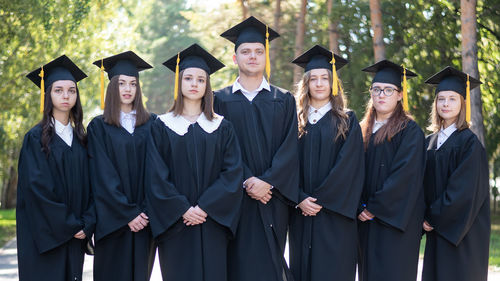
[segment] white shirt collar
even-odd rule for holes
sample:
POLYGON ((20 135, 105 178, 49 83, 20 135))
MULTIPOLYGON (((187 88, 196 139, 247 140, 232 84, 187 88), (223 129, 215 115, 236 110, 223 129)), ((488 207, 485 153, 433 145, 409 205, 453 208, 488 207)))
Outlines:
POLYGON ((449 126, 445 129, 442 127, 438 134, 438 138, 436 146, 436 149, 439 149, 451 135, 453 132, 457 130, 456 124, 454 122, 453 124, 449 126))
POLYGON ((131 134, 133 133, 135 129, 136 117, 136 110, 133 110, 127 113, 120 111, 120 123, 123 128, 124 128, 131 134))
POLYGON ((324 115, 332 109, 332 106, 330 102, 328 102, 328 103, 322 106, 321 108, 317 109, 312 106, 311 105, 309 111, 308 116, 308 122, 312 124, 314 124, 318 122, 324 115))
POLYGON ((374 124, 373 128, 372 133, 376 133, 380 128, 388 122, 388 119, 387 119, 383 121, 377 121, 376 118, 374 124))
POLYGON ((265 89, 270 92, 270 86, 265 77, 262 77, 262 81, 259 87, 253 91, 249 91, 244 88, 239 82, 239 76, 233 84, 232 89, 232 93, 234 93, 239 90, 240 90, 245 97, 251 101, 255 98, 255 97, 261 90, 265 89))
POLYGON ((73 136, 73 128, 70 121, 67 125, 64 125, 60 122, 57 119, 53 118, 55 127, 56 134, 69 146, 73 145, 72 144, 73 136))
POLYGON ((204 113, 200 114, 200 115, 194 123, 189 122, 189 121, 180 115, 175 116, 173 112, 169 112, 158 117, 165 125, 176 133, 181 136, 185 135, 188 131, 190 125, 196 123, 202 128, 205 132, 210 133, 214 132, 220 125, 224 117, 220 115, 214 113, 214 117, 211 121, 207 119, 204 113))

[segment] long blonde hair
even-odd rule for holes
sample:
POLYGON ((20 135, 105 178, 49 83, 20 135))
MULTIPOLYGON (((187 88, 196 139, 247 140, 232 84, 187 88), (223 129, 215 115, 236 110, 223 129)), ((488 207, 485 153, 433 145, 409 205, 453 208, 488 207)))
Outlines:
MULTIPOLYGON (((298 114, 298 125, 299 137, 300 137, 307 133, 305 129, 308 121, 308 116, 310 105, 310 101, 311 97, 309 91, 309 83, 311 75, 311 70, 304 73, 302 79, 297 84, 296 91, 298 114)), ((338 95, 334 96, 330 94, 330 102, 332 106, 332 114, 338 119, 337 124, 337 132, 335 139, 336 141, 339 137, 346 138, 349 126, 349 118, 345 110, 347 102, 343 94, 342 84, 339 78, 338 88, 339 87, 338 95)), ((332 79, 332 71, 327 69, 330 82, 332 79)))
MULTIPOLYGON (((434 100, 429 120, 429 125, 426 129, 435 133, 439 132, 444 123, 444 119, 438 114, 437 107, 438 93, 437 93, 434 100)), ((455 122, 456 126, 459 131, 469 128, 469 124, 466 120, 466 107, 465 100, 462 95, 459 94, 460 98, 460 102, 461 106, 460 111, 455 122)))

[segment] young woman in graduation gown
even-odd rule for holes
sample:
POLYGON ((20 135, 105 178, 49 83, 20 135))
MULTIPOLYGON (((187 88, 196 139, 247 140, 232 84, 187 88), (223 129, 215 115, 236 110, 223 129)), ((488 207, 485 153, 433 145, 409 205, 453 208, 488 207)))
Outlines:
POLYGON ((416 281, 424 208, 423 177, 425 165, 424 133, 408 114, 406 79, 417 75, 390 61, 384 60, 374 65, 363 70, 375 73, 370 89, 371 98, 367 106, 364 118, 361 123, 365 148, 365 181, 359 208, 359 251, 358 272, 360 281, 382 280, 387 281, 416 281))
POLYGON ((104 280, 137 281, 149 280, 154 258, 154 246, 145 203, 146 145, 151 136, 149 132, 155 116, 146 111, 143 105, 139 79, 139 71, 152 67, 132 52, 128 51, 93 63, 107 72, 110 82, 107 87, 104 114, 93 119, 88 127, 90 163, 90 176, 95 198, 97 217, 95 240, 94 281, 104 280))
POLYGON ((469 94, 471 89, 479 85, 479 81, 452 67, 447 67, 429 79, 425 83, 437 85, 436 96, 432 109, 431 124, 430 128, 434 133, 426 138, 427 162, 424 180, 426 209, 423 227, 427 236, 422 277, 422 281, 483 281, 487 280, 489 247, 490 223, 489 196, 489 181, 488 164, 485 150, 474 133, 469 129, 470 111, 467 113, 466 100, 470 101, 469 94))
POLYGON ((158 117, 152 128, 152 144, 148 150, 148 170, 150 174, 151 186, 147 193, 148 207, 153 234, 157 241, 163 281, 227 281, 227 247, 229 238, 235 234, 243 192, 242 183, 243 171, 239 146, 232 125, 221 116, 213 113, 213 96, 210 85, 210 74, 225 66, 197 44, 193 44, 163 64, 176 73, 179 94, 175 90, 175 99, 172 109, 167 113, 158 117))
POLYGON ((345 109, 345 99, 336 71, 348 62, 321 46, 317 45, 297 58, 292 62, 306 69, 305 73, 297 88, 299 121, 300 191, 299 204, 291 216, 289 236, 290 252, 290 268, 296 280, 309 281, 340 280, 355 280, 357 253, 357 209, 363 185, 364 173, 364 154, 362 133, 354 112, 345 109), (335 65, 331 64, 333 55, 335 65))
POLYGON ((19 177, 17 199, 17 237, 19 280, 25 281, 36 280, 64 281, 71 280, 82 280, 82 274, 85 251, 92 252, 92 247, 90 242, 95 226, 95 212, 88 175, 88 163, 85 131, 82 122, 83 114, 77 82, 87 77, 69 58, 63 55, 26 76, 42 89, 41 106, 43 119, 25 135, 19 161, 19 177))

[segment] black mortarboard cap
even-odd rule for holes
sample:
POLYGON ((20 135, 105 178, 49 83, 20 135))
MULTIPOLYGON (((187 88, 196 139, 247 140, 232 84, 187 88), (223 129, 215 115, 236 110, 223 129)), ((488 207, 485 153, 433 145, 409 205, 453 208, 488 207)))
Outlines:
POLYGON ((224 67, 225 65, 218 60, 212 55, 204 49, 199 45, 195 43, 190 46, 179 53, 173 56, 162 64, 174 72, 176 71, 177 57, 179 56, 180 61, 179 64, 179 71, 192 67, 200 68, 206 71, 210 75, 215 72, 224 67))
MULTIPOLYGON (((399 88, 402 88, 401 83, 404 71, 403 67, 388 60, 382 60, 361 70, 365 72, 376 73, 372 81, 372 84, 376 82, 387 83, 393 84, 399 88)), ((418 75, 407 69, 406 70, 406 78, 412 78, 418 75)))
POLYGON ((266 33, 266 27, 269 33, 269 42, 276 38, 280 36, 278 33, 251 15, 250 17, 222 33, 221 36, 227 39, 235 44, 235 50, 243 43, 261 43, 265 45, 266 33))
MULTIPOLYGON (((466 98, 466 88, 467 74, 454 68, 450 66, 448 66, 443 69, 426 80, 425 83, 433 85, 437 85, 435 93, 436 94, 441 91, 445 91, 449 90, 454 91, 466 98)), ((479 80, 469 76, 470 90, 482 84, 479 80)))
POLYGON ((132 51, 128 51, 100 60, 98 60, 92 63, 100 68, 102 63, 105 70, 108 74, 109 79, 117 75, 125 75, 130 76, 139 77, 139 72, 143 70, 152 68, 152 66, 145 61, 132 51))
MULTIPOLYGON (((87 75, 75 64, 64 54, 48 63, 43 66, 44 75, 44 87, 46 88, 50 86, 54 82, 60 80, 70 80, 75 82, 75 83, 87 77, 87 75)), ((30 79, 33 83, 39 87, 41 87, 41 82, 42 78, 40 75, 42 68, 41 67, 29 73, 26 77, 30 79)))
POLYGON ((319 45, 315 45, 307 51, 291 62, 305 69, 305 72, 309 71, 313 69, 323 69, 321 68, 332 70, 332 54, 334 55, 335 61, 336 70, 338 70, 347 64, 348 62, 347 60, 333 53, 327 49, 319 45))

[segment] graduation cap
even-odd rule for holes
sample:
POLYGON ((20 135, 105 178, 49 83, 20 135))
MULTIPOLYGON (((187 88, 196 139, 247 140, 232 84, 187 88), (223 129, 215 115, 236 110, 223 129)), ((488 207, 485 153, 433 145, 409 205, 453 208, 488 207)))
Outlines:
POLYGON ((346 65, 348 61, 325 48, 319 45, 315 45, 307 51, 296 58, 291 62, 305 69, 305 72, 309 71, 313 69, 328 69, 332 71, 332 95, 336 96, 338 93, 338 77, 336 71, 346 65))
POLYGON ((362 69, 362 71, 372 73, 376 73, 372 81, 372 84, 376 82, 389 83, 403 89, 403 107, 405 111, 409 111, 407 92, 407 77, 412 78, 418 75, 407 69, 402 65, 398 65, 388 60, 383 60, 372 65, 362 69))
POLYGON ((252 16, 238 24, 223 32, 220 36, 227 39, 235 44, 235 53, 239 46, 243 43, 261 43, 265 45, 266 55, 266 73, 269 79, 270 75, 270 69, 269 46, 269 42, 280 36, 277 32, 270 28, 265 24, 260 21, 256 18, 252 16))
POLYGON ((55 81, 64 80, 70 80, 75 82, 75 83, 87 77, 85 73, 65 55, 59 57, 29 73, 26 77, 30 79, 33 83, 41 89, 41 96, 40 111, 43 112, 44 106, 45 95, 46 85, 48 86, 52 85, 55 81))
POLYGON ((179 72, 185 69, 193 67, 202 69, 206 71, 210 75, 215 72, 224 67, 225 65, 218 60, 208 52, 196 43, 190 46, 169 59, 162 64, 174 72, 175 72, 174 91, 174 98, 176 101, 178 94, 178 86, 179 72))
POLYGON ((117 75, 125 75, 130 76, 139 77, 139 72, 143 70, 153 68, 152 66, 145 61, 132 51, 128 51, 112 56, 95 61, 93 64, 101 68, 101 109, 104 109, 104 71, 108 72, 108 78, 110 79, 117 75))
POLYGON ((470 123, 471 115, 471 111, 470 90, 475 88, 481 84, 483 84, 478 80, 469 76, 469 75, 450 66, 448 66, 443 69, 426 80, 425 83, 433 85, 437 85, 435 93, 439 93, 441 91, 452 91, 456 92, 461 95, 466 99, 466 121, 470 123))

